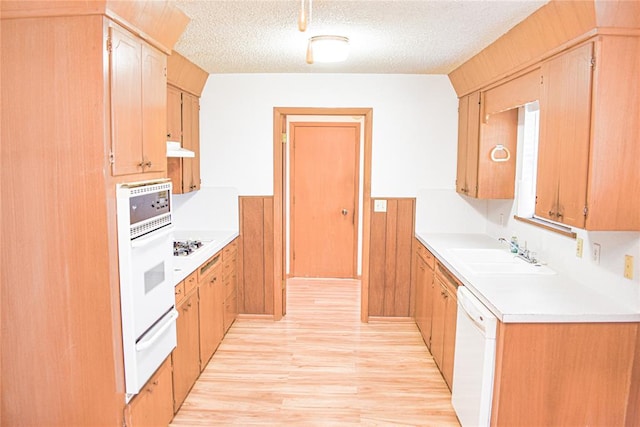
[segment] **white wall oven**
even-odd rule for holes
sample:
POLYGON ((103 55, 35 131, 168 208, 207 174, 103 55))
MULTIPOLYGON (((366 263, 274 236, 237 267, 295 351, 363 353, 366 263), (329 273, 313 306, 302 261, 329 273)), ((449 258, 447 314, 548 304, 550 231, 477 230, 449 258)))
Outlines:
POLYGON ((135 395, 176 346, 176 320, 178 315, 175 306, 172 278, 173 237, 171 183, 167 180, 120 184, 116 188, 121 311, 126 393, 128 401, 135 395))

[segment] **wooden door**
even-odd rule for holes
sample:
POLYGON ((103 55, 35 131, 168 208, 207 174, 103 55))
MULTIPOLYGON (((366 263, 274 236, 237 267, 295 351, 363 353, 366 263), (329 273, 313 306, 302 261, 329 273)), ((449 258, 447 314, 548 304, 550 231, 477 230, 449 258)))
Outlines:
POLYGON ((168 357, 149 380, 141 391, 127 407, 125 413, 126 425, 129 427, 143 427, 168 425, 171 421, 174 414, 172 405, 173 403, 171 361, 168 357))
POLYGON ((360 127, 360 123, 292 123, 291 128, 291 182, 291 272, 294 277, 356 278, 357 240, 358 175, 360 127))
POLYGON ((593 44, 589 43, 542 64, 543 84, 540 110, 541 128, 538 155, 538 165, 535 214, 541 217, 579 227, 584 227, 589 153, 592 71, 591 63, 593 44))

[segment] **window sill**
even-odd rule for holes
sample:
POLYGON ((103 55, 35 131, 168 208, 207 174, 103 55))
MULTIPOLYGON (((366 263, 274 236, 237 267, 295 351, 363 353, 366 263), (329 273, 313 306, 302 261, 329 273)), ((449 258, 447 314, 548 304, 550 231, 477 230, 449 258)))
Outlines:
POLYGON ((538 218, 533 217, 531 218, 527 218, 514 215, 514 219, 527 223, 531 225, 569 237, 575 239, 577 235, 571 228, 557 224, 538 218))

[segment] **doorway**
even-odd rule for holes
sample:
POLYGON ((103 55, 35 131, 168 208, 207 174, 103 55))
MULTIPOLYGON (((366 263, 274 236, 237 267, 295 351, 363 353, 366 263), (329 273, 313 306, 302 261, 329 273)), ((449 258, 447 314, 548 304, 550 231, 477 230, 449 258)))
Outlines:
POLYGON ((361 321, 368 322, 368 297, 369 241, 371 190, 371 157, 372 135, 372 108, 285 108, 275 107, 274 112, 274 221, 274 319, 279 321, 286 312, 287 246, 287 237, 286 233, 288 228, 287 207, 287 183, 286 166, 288 146, 286 135, 287 131, 287 116, 325 116, 329 117, 327 121, 331 121, 331 116, 344 117, 358 117, 363 119, 362 134, 362 155, 359 159, 362 163, 362 194, 360 202, 362 215, 361 234, 362 250, 361 267, 362 271, 361 280, 361 321))
POLYGON ((340 278, 356 279, 357 275, 359 167, 360 147, 360 122, 327 123, 323 122, 291 122, 289 136, 290 182, 289 201, 290 223, 289 256, 291 277, 340 278))

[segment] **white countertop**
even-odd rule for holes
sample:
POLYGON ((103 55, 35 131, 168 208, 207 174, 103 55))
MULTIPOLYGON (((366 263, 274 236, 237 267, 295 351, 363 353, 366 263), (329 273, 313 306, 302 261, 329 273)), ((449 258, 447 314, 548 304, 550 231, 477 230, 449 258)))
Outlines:
POLYGON ((173 268, 174 272, 173 279, 174 286, 184 279, 202 264, 236 238, 239 234, 237 230, 192 230, 188 231, 182 230, 174 231, 174 240, 199 240, 203 241, 204 245, 189 256, 173 256, 173 268))
POLYGON ((471 271, 452 254, 451 249, 458 248, 504 249, 508 253, 508 247, 487 235, 479 234, 442 234, 417 232, 416 237, 435 255, 437 259, 459 278, 461 282, 503 322, 508 323, 633 322, 640 322, 640 312, 634 307, 624 305, 558 272, 552 275, 496 274, 475 274, 471 271))

